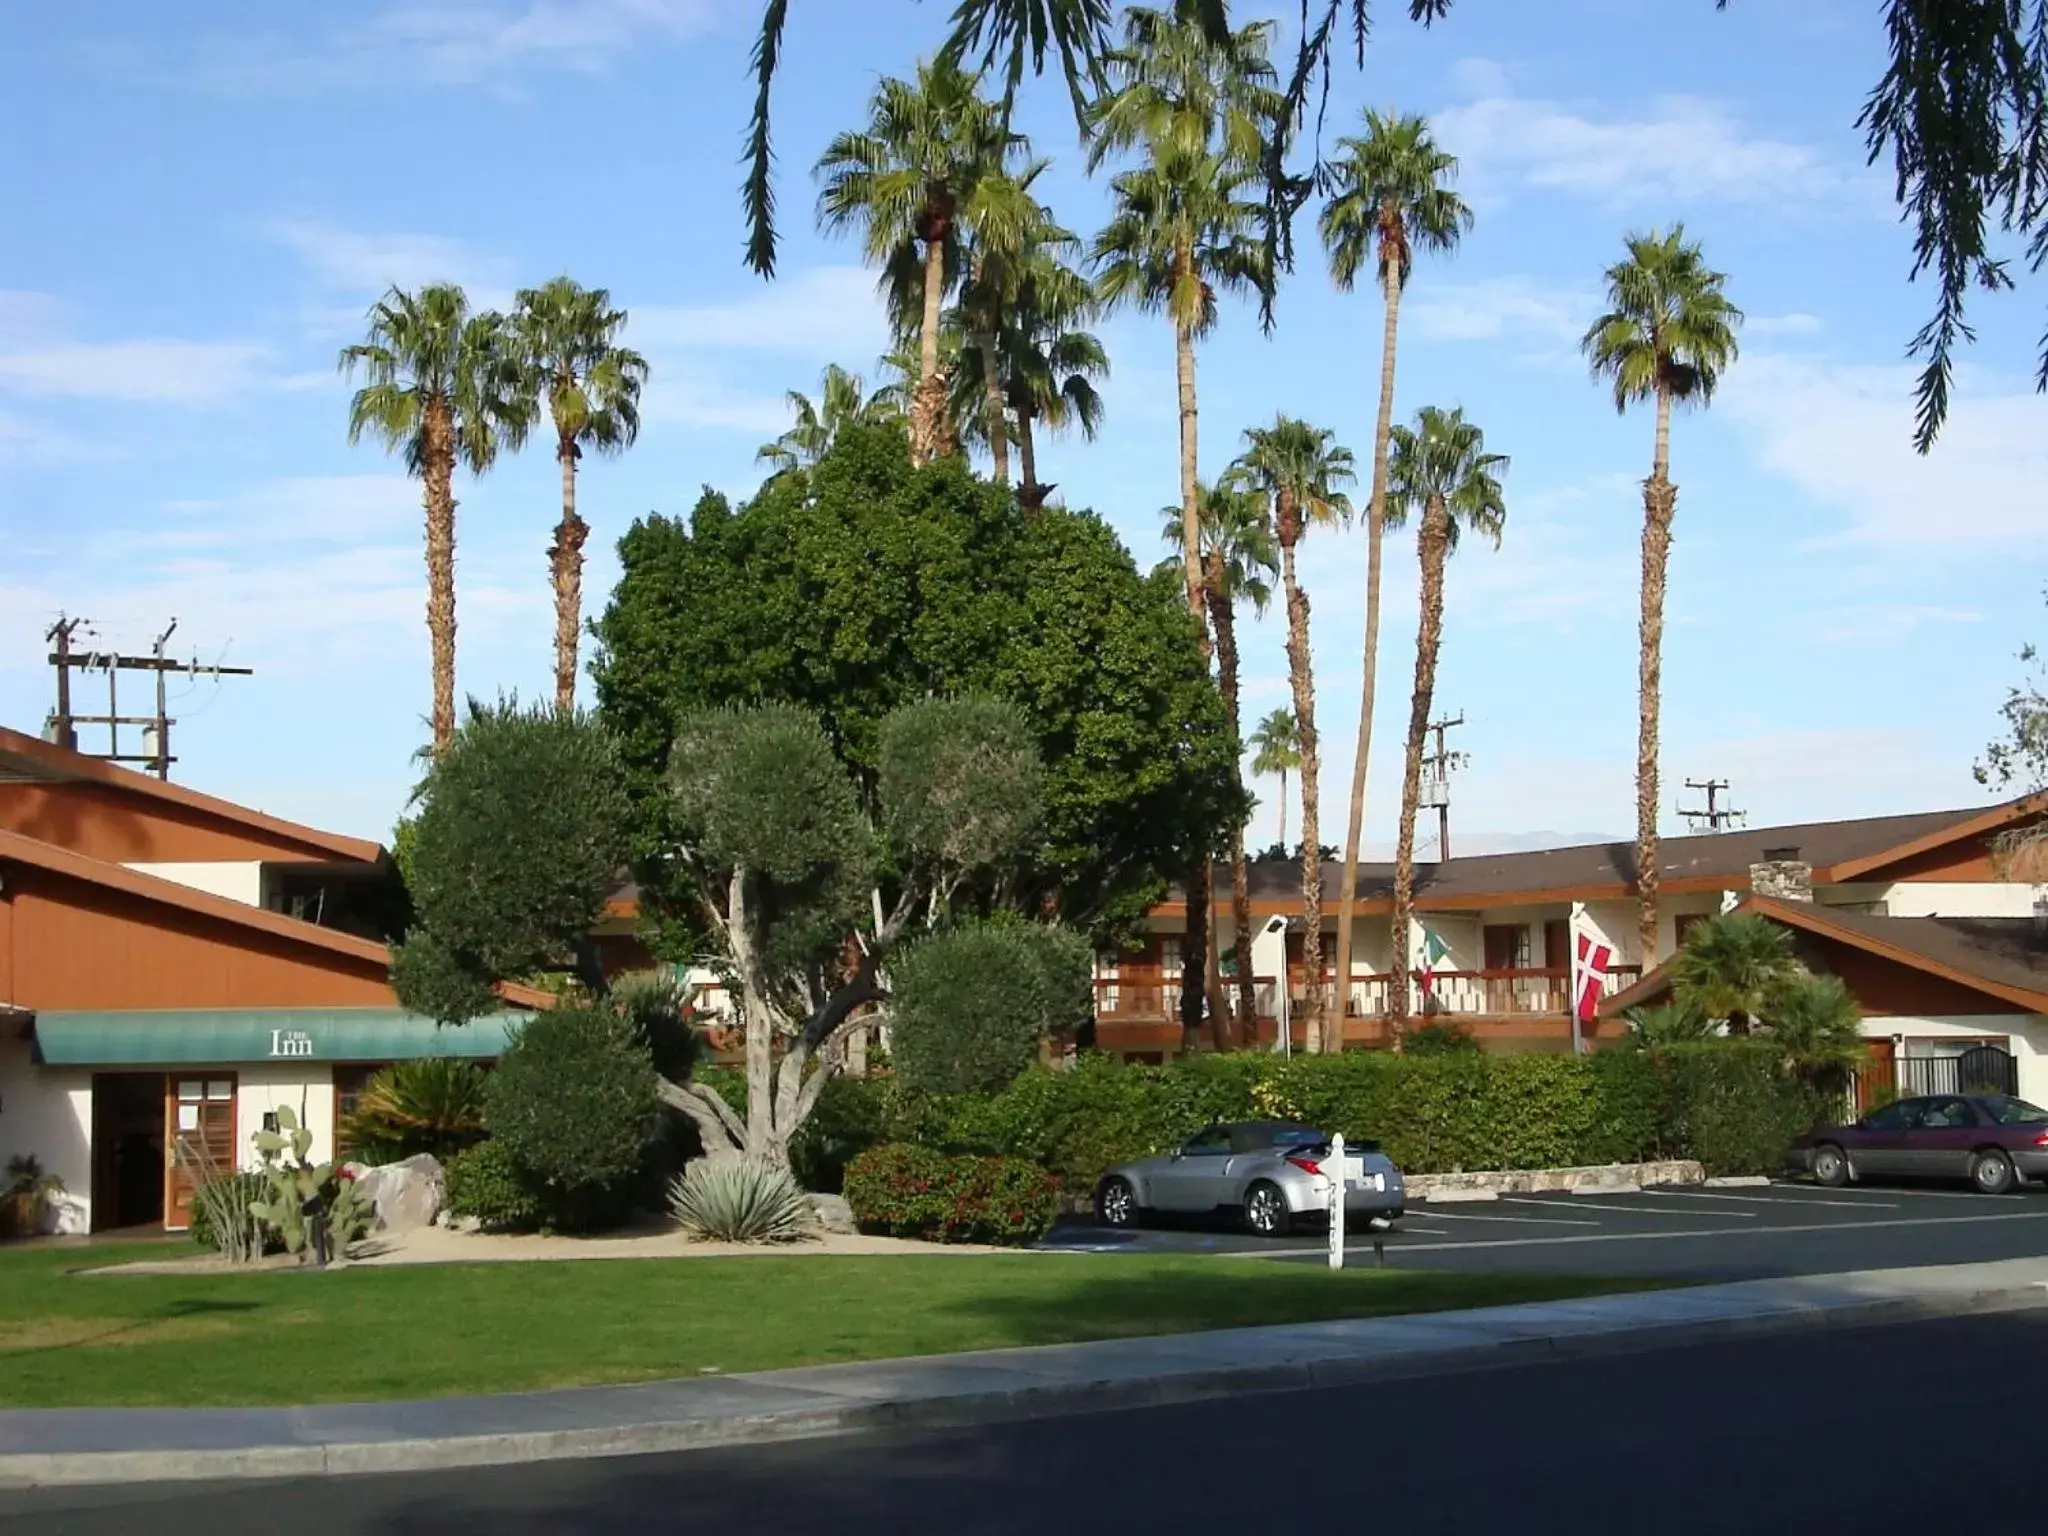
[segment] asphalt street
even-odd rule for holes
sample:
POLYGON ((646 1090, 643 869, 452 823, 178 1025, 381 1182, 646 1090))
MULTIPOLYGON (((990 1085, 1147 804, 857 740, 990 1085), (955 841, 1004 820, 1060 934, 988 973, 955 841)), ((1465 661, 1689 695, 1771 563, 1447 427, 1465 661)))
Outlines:
MULTIPOLYGON (((1789 1183, 1753 1188, 1663 1188, 1625 1194, 1551 1194, 1504 1197, 1495 1203, 1418 1204, 1387 1234, 1354 1231, 1347 1246, 1355 1262, 1372 1263, 1375 1236, 1389 1266, 1463 1270, 1637 1275, 1722 1280, 1986 1261, 2048 1254, 2048 1190, 2030 1186, 2003 1198, 1979 1195, 1966 1188, 1859 1186, 1838 1190, 1789 1183)), ((1317 1232, 1275 1241, 1252 1237, 1222 1217, 1121 1234, 1079 1220, 1059 1227, 1046 1246, 1080 1249, 1257 1255, 1284 1261, 1323 1262, 1328 1238, 1317 1232)))
POLYGON ((2038 1532, 2047 1484, 2037 1430, 2048 1369, 2048 1309, 1881 1328, 1790 1335, 1326 1391, 1288 1393, 914 1435, 850 1437, 653 1457, 370 1478, 0 1494, 0 1526, 11 1536, 217 1536, 288 1531, 294 1536, 445 1536, 687 1531, 693 1536, 902 1536, 906 1533, 1227 1536, 1267 1530, 1376 1528, 1404 1532, 1800 1533, 2038 1532))

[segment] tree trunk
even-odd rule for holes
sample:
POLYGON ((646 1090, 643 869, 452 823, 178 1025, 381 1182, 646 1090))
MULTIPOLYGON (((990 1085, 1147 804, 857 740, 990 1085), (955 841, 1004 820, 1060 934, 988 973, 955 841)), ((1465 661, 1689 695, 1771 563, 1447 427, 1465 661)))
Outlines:
POLYGON ((1181 990, 1179 1008, 1184 1048, 1192 1049, 1201 1036, 1205 1020, 1208 990, 1209 914, 1213 905, 1213 862, 1208 849, 1203 848, 1191 866, 1187 880, 1186 927, 1183 942, 1181 990))
POLYGON ((1336 968, 1339 997, 1347 1002, 1353 963, 1354 925, 1363 824, 1376 697, 1376 675, 1380 617, 1383 544, 1391 421, 1394 397, 1400 286, 1397 270, 1391 263, 1383 277, 1384 303, 1382 374, 1375 433, 1373 472, 1367 514, 1368 555, 1365 600, 1365 622, 1360 711, 1352 776, 1343 866, 1340 881, 1336 968))
POLYGON ((454 425, 450 406, 444 399, 430 402, 426 410, 425 497, 426 522, 427 614, 431 650, 433 747, 437 756, 446 750, 455 732, 456 595, 454 582, 455 502, 452 486, 456 455, 454 425))
POLYGON ((993 463, 993 477, 998 485, 1009 486, 1006 408, 999 378, 995 334, 981 333, 976 336, 976 345, 981 357, 987 422, 987 430, 993 463))
POLYGON ((562 485, 562 514, 549 555, 555 599, 555 701, 559 710, 568 711, 574 709, 578 662, 581 580, 584 563, 583 548, 590 530, 577 511, 577 466, 579 451, 574 439, 563 435, 558 446, 562 485))
POLYGON ((1027 511, 1041 510, 1052 487, 1039 484, 1036 473, 1033 413, 1029 405, 1020 401, 1017 410, 1017 442, 1019 457, 1019 504, 1027 511))
POLYGON ((940 358, 940 339, 944 276, 944 238, 926 239, 923 308, 920 342, 920 377, 913 395, 909 433, 912 463, 921 465, 945 454, 950 446, 948 389, 940 358))
POLYGON ((1409 1021, 1410 937, 1414 905, 1414 839, 1420 789, 1420 776, 1442 629, 1444 563, 1447 550, 1447 509, 1441 497, 1429 498, 1418 542, 1421 571, 1421 597, 1414 686, 1407 738, 1395 863, 1392 928, 1391 1046, 1401 1051, 1409 1021))
POLYGON ((1179 402, 1180 470, 1182 505, 1182 549, 1188 606, 1202 632, 1201 649, 1205 665, 1212 655, 1205 619, 1204 584, 1200 550, 1195 352, 1192 334, 1176 321, 1175 326, 1176 366, 1179 402))
POLYGON ((1653 473, 1644 486, 1645 520, 1642 542, 1639 646, 1639 732, 1637 774, 1637 868, 1640 962, 1646 971, 1657 962, 1659 863, 1658 817, 1660 797, 1658 756, 1661 700, 1661 639, 1668 558, 1677 491, 1668 476, 1670 399, 1667 391, 1658 391, 1653 473))
MULTIPOLYGON (((1246 825, 1242 818, 1233 826, 1232 859, 1232 920, 1237 998, 1234 1023, 1239 1039, 1249 1039, 1256 1031, 1256 992, 1250 957, 1251 912, 1247 870, 1246 825)), ((1234 743, 1241 743, 1239 658, 1234 626, 1234 613, 1227 596, 1219 596, 1223 584, 1212 579, 1208 584, 1210 611, 1216 638, 1219 680, 1234 743)), ((1217 1021, 1218 1049, 1228 1048, 1232 1043, 1220 1012, 1217 1021)), ((1234 758, 1241 765, 1241 751, 1234 758)))
MULTIPOLYGON (((1322 974, 1322 882, 1319 834, 1319 745, 1315 721, 1310 642, 1310 604, 1296 577, 1295 537, 1283 535, 1281 540, 1288 623, 1287 654, 1299 736, 1302 825, 1301 883, 1304 921, 1303 964, 1308 981, 1304 1012, 1306 1049, 1313 1054, 1326 1048, 1322 974)), ((1280 513, 1283 531, 1291 526, 1296 514, 1290 504, 1280 513)), ((1335 1046, 1342 1047, 1341 1017, 1335 1046)))
POLYGON ((1280 846, 1284 854, 1285 848, 1285 831, 1288 794, 1288 775, 1284 770, 1279 774, 1280 784, 1279 825, 1278 835, 1280 846))

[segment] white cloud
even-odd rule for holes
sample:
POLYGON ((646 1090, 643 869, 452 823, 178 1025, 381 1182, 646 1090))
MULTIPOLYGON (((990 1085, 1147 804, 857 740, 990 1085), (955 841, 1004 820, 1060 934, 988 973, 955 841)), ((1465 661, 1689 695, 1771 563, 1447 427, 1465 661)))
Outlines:
POLYGON ((733 350, 787 352, 836 359, 863 372, 873 371, 859 364, 885 350, 889 335, 873 272, 858 266, 829 265, 799 270, 768 284, 755 284, 739 297, 713 304, 633 307, 629 327, 632 342, 645 350, 733 350))
POLYGON ((166 520, 150 529, 120 535, 122 547, 149 544, 164 548, 195 550, 294 540, 352 545, 410 528, 422 515, 419 483, 395 472, 293 477, 253 485, 223 498, 173 500, 162 505, 166 520))
POLYGON ((1928 626, 1980 623, 1985 616, 1979 611, 1924 604, 1854 604, 1823 609, 1812 615, 1818 640, 1827 644, 1855 644, 1861 646, 1906 640, 1928 626))
POLYGON ((1458 155, 1476 197, 1498 196, 1516 188, 1568 193, 1612 206, 1660 209, 1702 201, 1771 208, 1884 206, 1882 179, 1862 167, 1836 161, 1813 147, 1751 133, 1726 104, 1688 95, 1654 97, 1645 112, 1627 118, 1589 106, 1514 95, 1504 73, 1486 61, 1465 61, 1458 80, 1474 98, 1437 113, 1432 123, 1443 142, 1458 155))
POLYGON ((1743 329, 1744 335, 1815 335, 1824 329, 1824 323, 1819 317, 1803 312, 1791 312, 1780 316, 1750 316, 1745 319, 1743 329))
POLYGON ((148 339, 99 343, 73 343, 20 352, 0 353, 0 388, 28 396, 80 398, 187 405, 209 405, 251 387, 263 349, 243 343, 148 339))
POLYGON ((1961 376, 1949 421, 1932 453, 1923 457, 1912 449, 1914 367, 1839 364, 1779 355, 1751 354, 1731 372, 1724 388, 1724 407, 1754 440, 1762 464, 1790 480, 1816 503, 1842 513, 1841 540, 1930 549, 2037 541, 2048 534, 2048 403, 2024 387, 2000 386, 1973 372, 1961 376))
POLYGON ((203 42, 194 77, 203 88, 239 95, 287 94, 312 89, 378 89, 421 82, 513 88, 528 73, 551 71, 598 74, 638 48, 686 40, 716 27, 731 8, 724 0, 399 0, 361 22, 331 30, 314 47, 273 34, 216 37, 203 42))
POLYGON ((1467 283, 1432 282, 1418 287, 1403 301, 1402 317, 1422 338, 1436 340, 1491 340, 1513 335, 1576 343, 1598 310, 1598 301, 1591 293, 1547 285, 1527 277, 1503 277, 1467 283))
POLYGON ((301 259, 314 283, 324 292, 371 298, 394 286, 407 289, 450 281, 470 290, 472 302, 484 308, 509 302, 512 286, 510 261, 480 254, 459 239, 425 233, 356 231, 316 218, 281 218, 270 223, 269 232, 301 259))

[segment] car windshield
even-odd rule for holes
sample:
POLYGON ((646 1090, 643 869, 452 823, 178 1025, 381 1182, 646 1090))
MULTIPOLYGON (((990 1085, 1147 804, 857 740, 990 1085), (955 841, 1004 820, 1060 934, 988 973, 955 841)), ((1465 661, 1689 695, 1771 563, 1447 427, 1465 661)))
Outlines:
POLYGON ((1271 1133, 1271 1144, 1281 1147, 1292 1147, 1320 1145, 1328 1140, 1321 1131, 1304 1128, 1280 1128, 1271 1133))
POLYGON ((1986 1111, 1995 1122, 2002 1125, 2048 1124, 2048 1111, 2029 1102, 2012 1097, 2000 1095, 1984 1097, 1980 1102, 1986 1111))

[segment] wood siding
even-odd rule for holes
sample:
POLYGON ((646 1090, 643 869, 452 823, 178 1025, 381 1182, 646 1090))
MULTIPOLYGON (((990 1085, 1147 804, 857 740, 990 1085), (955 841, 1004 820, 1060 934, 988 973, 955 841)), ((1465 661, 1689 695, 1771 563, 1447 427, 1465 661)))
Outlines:
POLYGON ((7 891, 0 899, 0 998, 25 1009, 113 1009, 397 1006, 384 961, 340 953, 40 869, 11 863, 5 867, 7 891))
POLYGON ((80 782, 48 783, 0 783, 0 829, 16 832, 85 856, 113 863, 296 861, 330 861, 337 856, 282 834, 243 824, 201 808, 148 799, 111 786, 80 782))
POLYGON ((1812 969, 1838 974, 1867 1016, 1943 1016, 2026 1013, 2022 1006, 1835 940, 1803 933, 1796 935, 1797 951, 1812 969))

